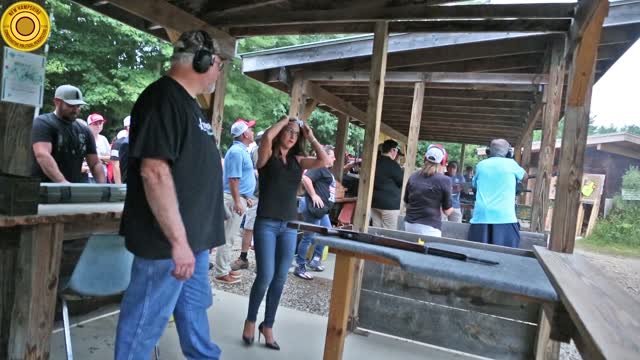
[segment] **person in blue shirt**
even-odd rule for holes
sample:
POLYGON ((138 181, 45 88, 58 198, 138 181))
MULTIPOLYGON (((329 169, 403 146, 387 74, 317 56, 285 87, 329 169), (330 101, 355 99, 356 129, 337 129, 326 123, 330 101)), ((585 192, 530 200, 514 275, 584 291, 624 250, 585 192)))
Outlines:
POLYGON ((223 283, 231 284, 240 282, 241 272, 231 268, 231 258, 234 241, 240 229, 241 222, 246 210, 254 205, 252 199, 256 184, 253 162, 249 153, 248 147, 254 140, 253 127, 256 121, 248 121, 239 118, 231 127, 231 133, 234 139, 233 143, 225 155, 224 162, 223 188, 224 192, 224 205, 231 210, 231 217, 225 221, 225 245, 220 247, 216 251, 214 274, 215 281, 223 283))
POLYGON ((477 163, 475 174, 472 181, 473 186, 476 190, 476 199, 469 235, 469 239, 473 241, 518 248, 520 240, 520 229, 515 210, 516 183, 520 181, 526 181, 527 177, 526 171, 512 159, 507 157, 511 145, 505 139, 496 139, 491 142, 489 150, 489 158, 477 163))
POLYGON ((457 173, 458 167, 458 163, 455 161, 450 161, 447 165, 447 171, 445 175, 451 178, 452 187, 451 192, 451 198, 453 210, 451 214, 447 216, 443 212, 442 221, 448 221, 453 222, 462 223, 462 215, 461 206, 460 202, 461 192, 463 188, 462 185, 465 181, 463 176, 457 173))

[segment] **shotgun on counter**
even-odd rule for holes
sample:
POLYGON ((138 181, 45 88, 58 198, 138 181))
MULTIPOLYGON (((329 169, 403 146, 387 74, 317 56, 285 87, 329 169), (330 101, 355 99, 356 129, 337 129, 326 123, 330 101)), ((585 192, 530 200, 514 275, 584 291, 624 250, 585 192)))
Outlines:
POLYGON ((498 262, 472 257, 462 253, 437 248, 422 244, 385 236, 363 233, 351 230, 329 228, 299 221, 290 221, 287 226, 297 230, 313 232, 326 236, 335 236, 343 239, 370 244, 430 255, 444 257, 461 261, 472 262, 487 265, 498 265, 498 262))

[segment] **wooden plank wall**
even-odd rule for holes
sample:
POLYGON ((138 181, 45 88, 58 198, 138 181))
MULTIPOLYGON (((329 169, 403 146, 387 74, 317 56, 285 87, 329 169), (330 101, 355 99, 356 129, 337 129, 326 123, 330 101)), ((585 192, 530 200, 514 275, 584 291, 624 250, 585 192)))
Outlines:
POLYGON ((430 279, 424 276, 403 271, 397 266, 366 262, 359 309, 359 326, 364 329, 371 330, 455 350, 492 358, 509 359, 529 359, 533 358, 537 328, 536 324, 540 315, 540 305, 519 300, 510 295, 453 281, 430 279))

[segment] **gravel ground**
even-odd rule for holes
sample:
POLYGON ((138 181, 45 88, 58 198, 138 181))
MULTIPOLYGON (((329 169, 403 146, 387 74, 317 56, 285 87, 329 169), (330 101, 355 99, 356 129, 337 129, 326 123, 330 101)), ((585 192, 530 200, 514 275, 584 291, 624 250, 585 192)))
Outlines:
MULTIPOLYGON (((328 316, 329 306, 329 301, 331 290, 331 280, 317 277, 310 281, 299 278, 293 275, 291 268, 280 303, 280 305, 286 307, 319 315, 328 316)), ((248 257, 250 261, 250 267, 246 270, 242 270, 243 277, 241 282, 229 285, 214 281, 213 270, 209 274, 212 282, 212 286, 216 289, 248 297, 255 277, 255 260, 253 251, 250 251, 248 257)), ((236 250, 233 254, 234 259, 239 257, 240 251, 236 250)))
MULTIPOLYGON (((296 277, 290 272, 281 301, 281 306, 324 316, 328 316, 329 302, 331 290, 331 281, 326 279, 317 277, 310 281, 304 280, 296 277)), ((603 254, 577 249, 576 253, 584 256, 607 275, 612 278, 632 296, 640 300, 640 258, 634 258, 603 254)), ((255 277, 255 260, 252 250, 249 254, 250 266, 248 270, 243 270, 243 277, 240 283, 229 285, 223 284, 213 281, 213 271, 209 274, 214 288, 239 295, 248 296, 255 277)), ((560 360, 578 360, 582 359, 575 346, 572 342, 571 344, 561 344, 560 360)), ((233 256, 235 260, 239 255, 239 250, 235 250, 233 256)))

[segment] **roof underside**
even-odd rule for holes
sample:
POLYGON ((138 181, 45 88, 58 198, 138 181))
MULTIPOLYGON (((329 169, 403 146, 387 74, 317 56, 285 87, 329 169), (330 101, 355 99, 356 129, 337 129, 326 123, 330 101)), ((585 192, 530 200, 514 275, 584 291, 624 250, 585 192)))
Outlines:
MULTIPOLYGON (((167 29, 182 31, 200 27, 211 32, 225 55, 233 52, 235 38, 246 36, 321 33, 372 33, 375 21, 388 20, 390 33, 388 63, 388 72, 453 72, 539 74, 543 72, 551 40, 568 33, 572 39, 581 37, 580 26, 589 20, 589 10, 597 0, 581 0, 577 3, 453 5, 439 6, 452 0, 260 0, 74 0, 79 3, 136 28, 167 40, 167 29)), ((476 83, 468 82, 427 83, 420 139, 470 143, 486 143, 489 138, 500 137, 516 140, 543 88, 539 81, 530 84, 476 83)), ((372 43, 372 35, 244 55, 243 70, 247 75, 287 92, 293 75, 297 72, 338 72, 369 71, 372 43)), ((596 78, 600 77, 640 36, 640 0, 625 0, 611 3, 599 49, 596 78)), ((413 82, 387 82, 385 91, 383 122, 402 133, 407 135, 413 92, 413 82)), ((332 81, 315 81, 318 88, 323 89, 356 107, 358 113, 366 112, 368 83, 364 81, 332 81)), ((354 122, 362 124, 363 119, 353 118, 354 122)))
MULTIPOLYGON (((476 32, 472 33, 418 33, 396 34, 390 36, 387 63, 387 72, 453 72, 539 74, 544 72, 545 60, 549 55, 549 44, 556 38, 562 37, 561 33, 509 33, 476 32)), ((503 137, 513 142, 517 141, 530 114, 541 97, 543 86, 531 84, 477 83, 432 83, 427 80, 421 126, 420 139, 452 142, 485 144, 492 138, 503 137)), ((371 65, 372 36, 360 36, 312 45, 273 50, 243 55, 243 71, 247 75, 286 92, 294 73, 368 72, 371 65)), ((618 5, 612 3, 600 42, 596 72, 597 81, 640 36, 640 2, 625 2, 618 5)), ((382 121, 404 135, 408 134, 413 95, 414 82, 392 82, 386 81, 382 121)), ((366 113, 368 96, 368 82, 341 79, 313 81, 317 85, 366 113)), ((362 124, 362 119, 351 119, 356 123, 362 124)), ((540 119, 534 128, 541 129, 540 119)), ((565 88, 568 81, 565 77, 565 88)))

